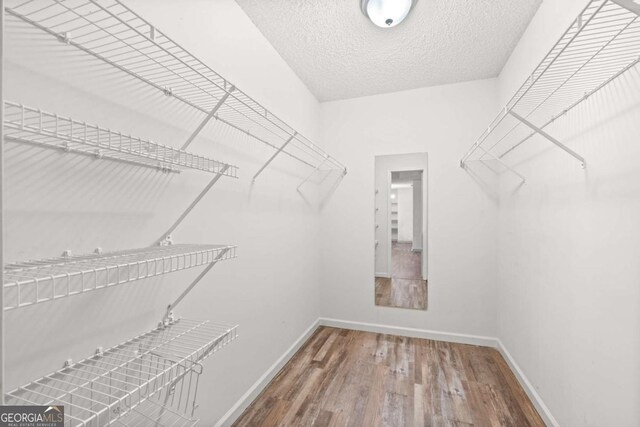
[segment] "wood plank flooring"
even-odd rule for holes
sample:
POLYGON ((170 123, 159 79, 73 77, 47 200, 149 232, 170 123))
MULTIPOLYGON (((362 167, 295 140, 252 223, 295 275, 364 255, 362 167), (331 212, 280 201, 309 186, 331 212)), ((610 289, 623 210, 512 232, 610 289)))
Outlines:
POLYGON ((392 247, 392 278, 375 277, 375 304, 381 306, 414 309, 426 310, 427 306, 427 282, 421 279, 422 274, 421 263, 421 253, 411 251, 411 243, 403 243, 393 242, 392 247))
POLYGON ((253 426, 455 426, 545 426, 506 363, 496 349, 348 330, 320 327, 235 423, 236 427, 253 426))

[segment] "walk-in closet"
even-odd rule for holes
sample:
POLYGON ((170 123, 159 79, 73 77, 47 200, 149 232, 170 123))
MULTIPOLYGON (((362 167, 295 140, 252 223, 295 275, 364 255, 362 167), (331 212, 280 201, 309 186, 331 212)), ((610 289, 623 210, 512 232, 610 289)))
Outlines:
POLYGON ((636 0, 499 0, 491 2, 428 0, 0 0, 0 118, 0 254, 3 290, 0 294, 0 426, 24 427, 183 426, 491 426, 634 427, 640 424, 640 167, 640 3, 636 0))

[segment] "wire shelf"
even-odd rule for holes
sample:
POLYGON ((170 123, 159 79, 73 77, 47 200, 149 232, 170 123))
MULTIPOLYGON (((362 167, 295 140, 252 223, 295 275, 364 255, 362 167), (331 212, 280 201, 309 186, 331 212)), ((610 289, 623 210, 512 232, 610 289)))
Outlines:
POLYGON ((544 129, 597 91, 640 62, 640 5, 630 0, 591 0, 577 18, 530 75, 525 82, 472 146, 461 161, 461 166, 470 161, 491 158, 499 161, 537 133, 546 137, 584 163, 584 159, 548 135, 544 129))
POLYGON ((97 158, 114 160, 157 169, 168 172, 176 172, 183 167, 237 178, 237 167, 178 149, 89 124, 12 102, 5 101, 4 129, 6 141, 26 143, 49 148, 89 155, 97 158))
POLYGON ((114 424, 128 427, 154 425, 158 427, 169 426, 194 426, 200 421, 193 416, 198 406, 196 401, 200 379, 203 369, 201 363, 195 363, 185 373, 159 392, 139 405, 122 417, 118 418, 114 424))
POLYGON ((208 115, 212 113, 217 120, 240 131, 277 150, 286 145, 282 152, 308 165, 321 170, 342 170, 345 174, 347 168, 316 145, 289 126, 256 101, 237 88, 147 21, 117 0, 68 0, 63 2, 54 0, 14 0, 7 2, 6 12, 46 32, 67 44, 75 47, 103 61, 208 115))
POLYGON ((4 265, 4 309, 9 310, 28 306, 112 286, 182 270, 236 257, 237 246, 188 244, 176 244, 131 250, 75 256, 66 256, 4 265))
POLYGON ((164 406, 153 400, 147 400, 131 411, 126 415, 117 419, 114 425, 118 426, 135 427, 139 426, 144 427, 149 425, 153 425, 157 427, 189 427, 197 425, 198 421, 185 415, 164 406))
MULTIPOLYGON (((9 392, 5 398, 5 403, 11 405, 65 405, 65 427, 83 426, 96 427, 114 424, 124 416, 125 425, 150 425, 151 423, 138 424, 143 415, 161 415, 156 405, 143 403, 169 389, 174 395, 192 371, 200 372, 200 362, 237 338, 237 326, 180 319, 166 326, 162 326, 107 350, 98 352, 92 356, 9 392)), ((169 419, 169 415, 164 415, 161 420, 169 419)), ((178 419, 184 421, 187 417, 183 416, 178 419)), ((172 410, 172 416, 177 414, 172 410)))

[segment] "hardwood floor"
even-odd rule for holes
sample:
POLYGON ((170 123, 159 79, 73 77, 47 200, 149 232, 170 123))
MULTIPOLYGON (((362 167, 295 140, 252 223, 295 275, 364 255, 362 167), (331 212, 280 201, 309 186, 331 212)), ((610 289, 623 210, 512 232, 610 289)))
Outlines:
POLYGON ((411 247, 411 243, 401 243, 393 242, 392 247, 392 278, 375 277, 375 304, 381 306, 425 310, 427 307, 427 282, 422 280, 421 253, 412 252, 411 247))
POLYGON ((340 329, 320 327, 235 423, 236 427, 251 426, 502 426, 545 426, 506 363, 496 349, 340 329))

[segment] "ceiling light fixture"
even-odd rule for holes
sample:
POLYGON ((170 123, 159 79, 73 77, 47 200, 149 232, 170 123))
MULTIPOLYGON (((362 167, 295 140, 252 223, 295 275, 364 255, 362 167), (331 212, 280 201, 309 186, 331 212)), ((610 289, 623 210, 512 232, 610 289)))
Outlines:
POLYGON ((376 26, 384 28, 391 28, 401 23, 407 16, 416 0, 361 0, 361 10, 376 26))

